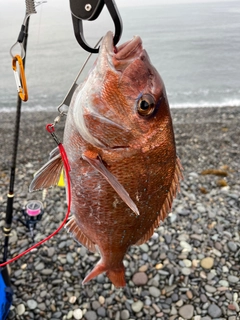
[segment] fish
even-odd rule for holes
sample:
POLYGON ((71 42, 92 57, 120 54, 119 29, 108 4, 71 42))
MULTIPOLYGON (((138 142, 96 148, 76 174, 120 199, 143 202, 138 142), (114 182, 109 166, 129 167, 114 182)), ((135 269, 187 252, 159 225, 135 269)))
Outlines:
MULTIPOLYGON (((173 200, 180 188, 180 182, 182 178, 182 167, 176 152, 175 139, 169 105, 163 80, 151 62, 139 36, 135 36, 130 40, 117 47, 113 45, 113 32, 107 32, 102 41, 99 54, 91 70, 84 81, 75 89, 69 108, 64 129, 63 142, 70 166, 71 198, 71 216, 65 227, 77 242, 84 246, 90 251, 99 253, 100 259, 90 273, 83 279, 83 285, 103 272, 117 288, 126 286, 125 271, 123 261, 125 254, 132 245, 140 245, 148 241, 158 226, 167 216, 170 211, 173 200)), ((30 186, 30 191, 42 189, 57 185, 63 167, 63 163, 57 147, 50 154, 50 159, 36 174, 30 186)))

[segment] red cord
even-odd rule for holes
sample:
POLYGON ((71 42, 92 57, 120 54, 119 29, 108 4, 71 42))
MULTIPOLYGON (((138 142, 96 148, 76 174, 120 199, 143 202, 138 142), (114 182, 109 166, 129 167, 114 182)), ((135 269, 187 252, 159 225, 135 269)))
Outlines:
POLYGON ((58 145, 63 161, 65 170, 67 184, 68 196, 68 207, 67 212, 65 218, 61 224, 58 228, 58 229, 54 231, 54 232, 44 239, 26 250, 15 257, 1 264, 0 263, 0 267, 3 267, 15 261, 21 257, 42 244, 47 241, 55 235, 62 229, 68 218, 70 214, 71 201, 70 178, 69 174, 70 168, 67 156, 64 148, 62 144, 60 142, 58 145))

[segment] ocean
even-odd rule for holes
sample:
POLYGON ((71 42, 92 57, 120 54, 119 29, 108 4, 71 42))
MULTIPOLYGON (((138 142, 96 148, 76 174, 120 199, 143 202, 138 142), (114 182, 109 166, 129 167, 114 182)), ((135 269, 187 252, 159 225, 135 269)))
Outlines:
MULTIPOLYGON (((123 21, 123 35, 120 44, 136 35, 140 36, 153 64, 159 72, 165 83, 171 108, 184 107, 199 107, 240 106, 240 1, 174 4, 132 7, 118 7, 123 21)), ((70 87, 88 54, 80 47, 74 37, 68 0, 62 5, 61 0, 58 5, 50 0, 37 8, 37 14, 32 15, 30 19, 28 45, 26 63, 26 75, 30 101, 23 103, 22 111, 54 110, 60 104, 70 87)), ((6 112, 15 110, 17 91, 11 65, 10 48, 16 41, 25 13, 25 1, 20 1, 14 7, 7 2, 1 3, 0 22, 0 112, 6 112)), ((114 30, 113 25, 108 13, 104 11, 98 20, 84 23, 84 30, 87 41, 93 46, 108 30, 114 30)), ((83 73, 82 80, 86 75, 96 56, 94 56, 83 73)), ((20 53, 19 46, 13 53, 20 53)))

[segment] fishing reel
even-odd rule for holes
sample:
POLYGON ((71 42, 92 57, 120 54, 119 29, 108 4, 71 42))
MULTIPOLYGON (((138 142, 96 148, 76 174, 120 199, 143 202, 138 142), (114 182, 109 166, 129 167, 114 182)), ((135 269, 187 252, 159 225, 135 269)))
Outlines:
POLYGON ((32 200, 28 202, 24 208, 22 208, 22 213, 24 220, 22 219, 17 219, 25 226, 26 226, 30 232, 33 240, 34 236, 33 231, 34 231, 37 223, 38 222, 41 220, 44 213, 44 208, 42 202, 37 200, 32 200))

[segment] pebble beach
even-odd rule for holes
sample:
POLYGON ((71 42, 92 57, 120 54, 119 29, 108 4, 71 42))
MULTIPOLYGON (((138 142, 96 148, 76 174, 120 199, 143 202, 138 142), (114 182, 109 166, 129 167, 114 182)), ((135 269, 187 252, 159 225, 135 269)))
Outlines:
MULTIPOLYGON (((101 275, 84 286, 80 282, 99 260, 99 255, 91 253, 72 239, 65 229, 37 249, 11 264, 9 269, 13 293, 13 302, 8 319, 40 320, 73 319, 96 320, 110 319, 119 320, 137 319, 148 320, 186 320, 240 320, 240 124, 240 107, 171 109, 177 149, 184 171, 184 179, 181 183, 181 192, 174 201, 171 213, 155 232, 150 240, 139 247, 135 246, 131 247, 124 258, 127 286, 122 289, 116 289, 105 275, 101 275)), ((21 208, 32 198, 43 201, 45 211, 41 220, 34 231, 34 243, 42 240, 56 229, 64 218, 67 210, 64 188, 59 187, 49 190, 46 198, 42 200, 42 192, 28 194, 28 188, 34 173, 47 161, 50 151, 57 146, 45 129, 45 124, 53 122, 58 113, 46 112, 22 112, 16 170, 14 212, 8 259, 28 248, 33 244, 31 234, 19 220, 22 216, 21 208)), ((4 227, 4 221, 9 181, 9 165, 11 161, 15 113, 1 113, 0 142, 1 147, 0 160, 0 227, 4 227)), ((64 120, 56 126, 56 133, 61 140, 64 127, 64 120)), ((1 230, 1 255, 4 237, 1 230)))

